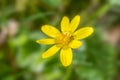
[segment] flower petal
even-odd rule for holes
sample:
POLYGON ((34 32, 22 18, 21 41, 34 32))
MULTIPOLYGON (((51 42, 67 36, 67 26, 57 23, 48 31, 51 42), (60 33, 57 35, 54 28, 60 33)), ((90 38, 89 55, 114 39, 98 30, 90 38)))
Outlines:
POLYGON ((68 31, 69 27, 69 18, 65 16, 62 18, 61 25, 61 31, 64 32, 68 31))
POLYGON ((58 52, 60 48, 61 47, 58 47, 55 45, 53 46, 47 50, 47 51, 42 54, 42 58, 47 58, 52 56, 58 52))
POLYGON ((47 35, 53 38, 57 38, 55 37, 61 33, 54 27, 50 25, 45 25, 43 26, 42 26, 41 30, 47 35))
POLYGON ((41 39, 36 41, 37 43, 42 44, 55 44, 55 39, 52 39, 49 38, 45 39, 41 39))
POLYGON ((71 48, 66 48, 68 49, 61 49, 60 55, 60 59, 63 65, 65 66, 69 66, 72 62, 72 52, 71 48))
POLYGON ((77 40, 74 40, 70 42, 69 46, 72 48, 80 48, 78 47, 82 46, 82 42, 81 42, 77 40))
POLYGON ((84 27, 86 28, 82 28, 76 31, 73 35, 75 39, 82 39, 87 37, 91 35, 93 32, 94 31, 92 27, 84 27))
POLYGON ((72 20, 70 24, 70 31, 73 32, 76 30, 80 22, 80 16, 78 15, 76 16, 72 19, 72 20))

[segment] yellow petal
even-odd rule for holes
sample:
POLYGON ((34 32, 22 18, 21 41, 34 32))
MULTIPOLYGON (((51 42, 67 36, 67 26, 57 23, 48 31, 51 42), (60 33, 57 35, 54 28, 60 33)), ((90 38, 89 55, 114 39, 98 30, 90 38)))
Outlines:
POLYGON ((72 20, 70 24, 70 31, 73 32, 76 30, 80 22, 80 16, 78 15, 76 16, 72 19, 72 20))
POLYGON ((65 66, 69 66, 72 62, 72 52, 71 48, 66 48, 68 49, 61 49, 60 55, 60 59, 63 65, 65 66))
POLYGON ((81 42, 77 40, 74 40, 70 42, 69 46, 72 48, 80 48, 78 47, 82 46, 82 42, 81 42))
POLYGON ((82 28, 76 31, 73 35, 75 39, 82 39, 87 37, 91 35, 93 32, 94 31, 92 27, 84 27, 86 28, 82 28))
POLYGON ((55 45, 53 46, 47 50, 47 51, 42 54, 42 58, 47 58, 52 56, 58 52, 60 48, 61 47, 58 47, 55 45))
POLYGON ((69 18, 65 16, 62 18, 61 25, 61 31, 64 32, 68 31, 69 27, 69 18))
POLYGON ((55 39, 52 39, 49 38, 45 39, 41 39, 36 41, 37 43, 42 44, 55 44, 55 39))
POLYGON ((47 35, 53 38, 57 38, 55 37, 61 33, 54 27, 50 25, 45 25, 43 26, 42 26, 41 30, 47 35))

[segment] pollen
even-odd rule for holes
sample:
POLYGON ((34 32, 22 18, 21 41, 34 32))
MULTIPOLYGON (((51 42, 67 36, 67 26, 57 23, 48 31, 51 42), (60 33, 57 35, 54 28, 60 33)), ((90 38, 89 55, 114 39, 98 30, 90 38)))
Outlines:
POLYGON ((69 43, 73 40, 73 36, 68 32, 63 32, 65 33, 62 33, 59 35, 58 36, 56 39, 56 44, 59 46, 63 47, 68 46, 69 43))

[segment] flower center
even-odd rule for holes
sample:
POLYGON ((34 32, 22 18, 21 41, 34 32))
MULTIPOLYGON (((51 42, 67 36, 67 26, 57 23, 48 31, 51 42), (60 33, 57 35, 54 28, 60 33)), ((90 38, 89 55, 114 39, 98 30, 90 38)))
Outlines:
POLYGON ((63 47, 68 46, 69 43, 73 40, 73 36, 68 32, 63 32, 65 33, 61 33, 56 39, 56 44, 59 46, 63 47))

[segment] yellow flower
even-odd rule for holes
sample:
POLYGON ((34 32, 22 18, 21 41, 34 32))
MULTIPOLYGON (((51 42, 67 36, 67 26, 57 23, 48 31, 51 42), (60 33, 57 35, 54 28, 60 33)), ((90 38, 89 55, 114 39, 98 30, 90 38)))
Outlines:
POLYGON ((60 60, 64 66, 69 66, 72 62, 72 49, 79 48, 82 44, 81 40, 80 42, 79 40, 83 39, 91 35, 93 32, 94 31, 92 27, 86 27, 79 29, 76 31, 77 28, 80 22, 80 16, 78 15, 74 17, 71 22, 70 22, 68 17, 64 16, 62 19, 61 24, 61 31, 60 31, 54 27, 50 25, 45 25, 41 27, 41 29, 44 33, 50 37, 51 38, 41 39, 36 41, 37 43, 42 44, 55 44, 45 52, 42 54, 42 58, 47 58, 53 56, 55 54, 61 49, 60 54, 60 60))

